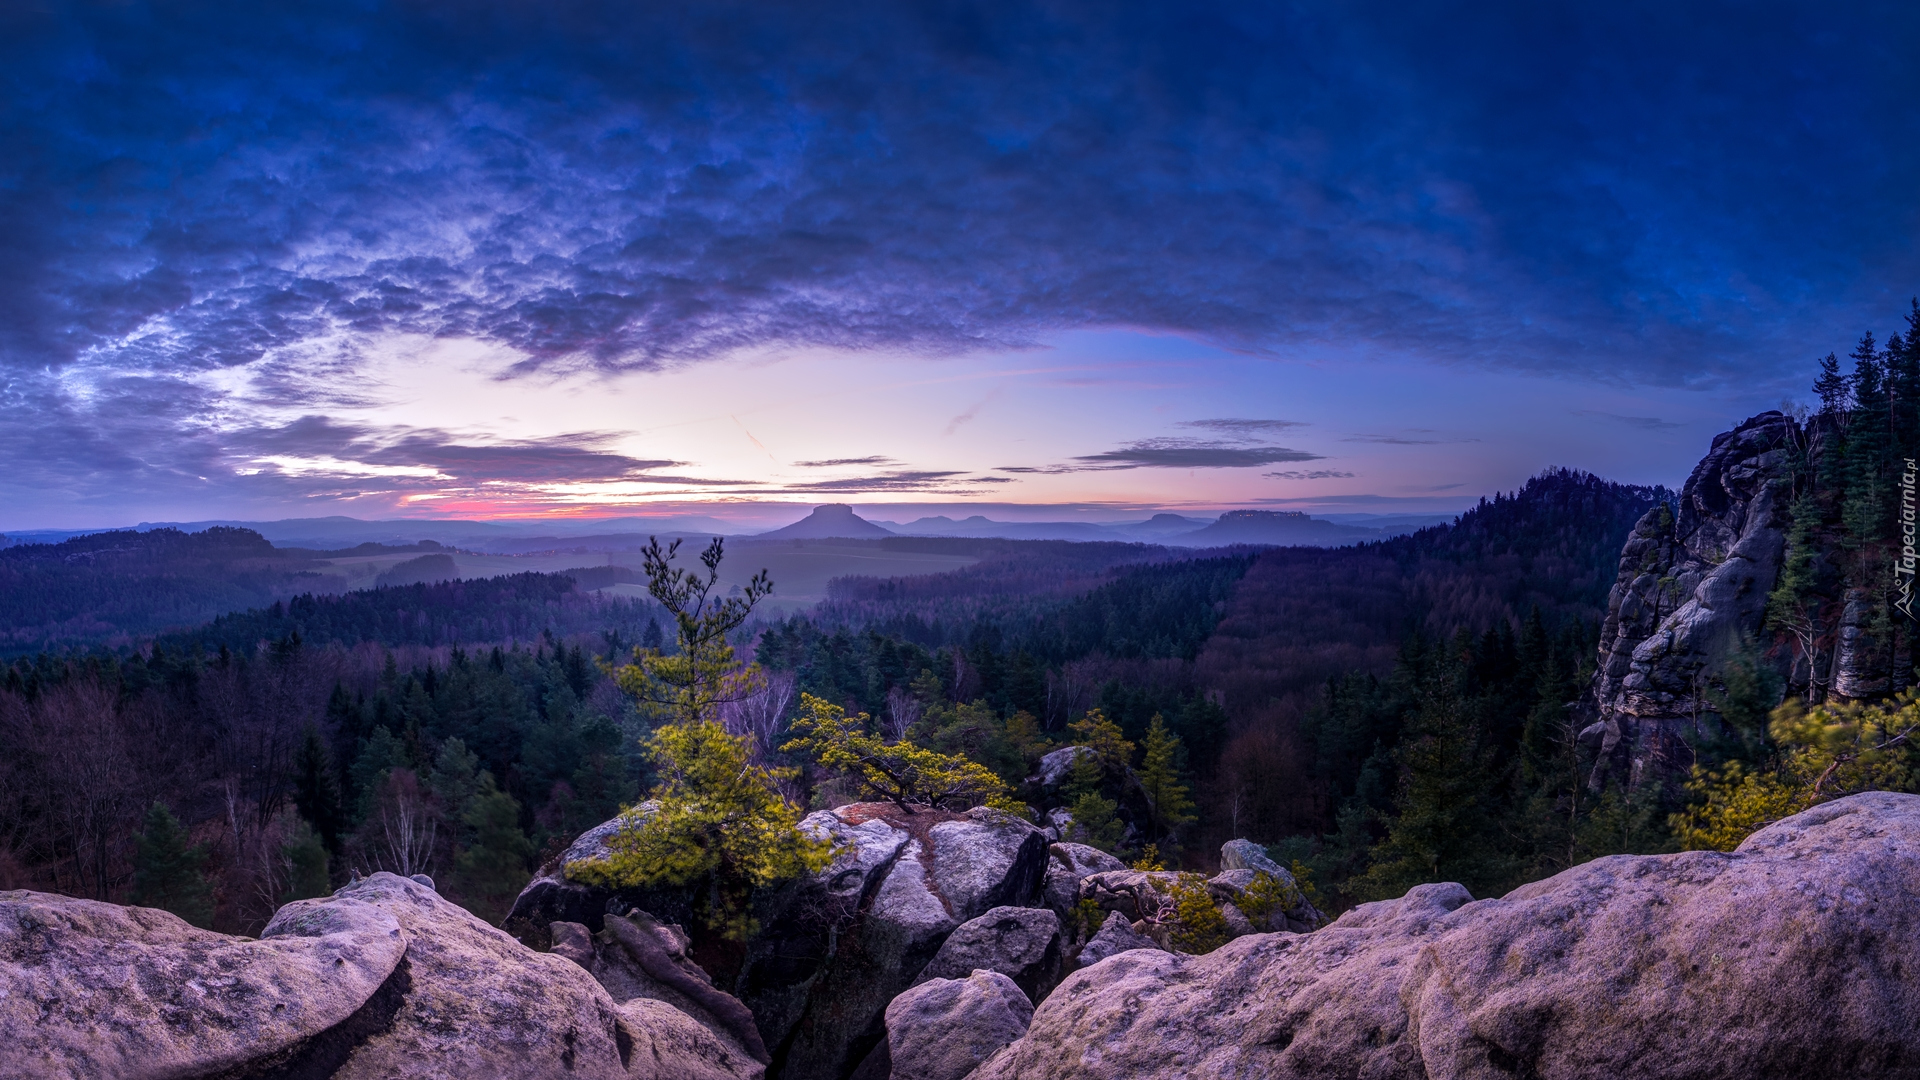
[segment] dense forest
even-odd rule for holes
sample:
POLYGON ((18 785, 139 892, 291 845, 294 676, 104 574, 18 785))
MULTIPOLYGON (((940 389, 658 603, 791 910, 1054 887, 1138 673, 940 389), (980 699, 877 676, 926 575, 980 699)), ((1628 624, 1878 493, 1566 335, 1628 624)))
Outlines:
POLYGON ((494 578, 387 586, 334 596, 303 594, 264 607, 222 616, 196 629, 161 635, 156 641, 160 648, 178 650, 252 650, 258 643, 296 636, 308 644, 376 642, 388 646, 532 642, 546 635, 569 637, 582 634, 601 634, 608 649, 639 642, 649 626, 659 635, 660 607, 649 602, 598 594, 591 589, 633 576, 625 567, 591 567, 556 574, 526 573, 494 578))
POLYGON ((190 864, 212 926, 256 931, 278 904, 295 895, 317 895, 350 871, 380 867, 436 875, 449 895, 494 918, 503 913, 540 850, 608 817, 639 791, 632 708, 597 667, 596 641, 541 640, 516 648, 310 646, 290 635, 250 652, 181 653, 159 648, 125 657, 39 658, 10 666, 0 696, 0 734, 10 751, 0 763, 0 887, 38 887, 85 896, 142 899, 139 872, 156 857, 137 844, 156 805, 185 826, 166 859, 190 864))

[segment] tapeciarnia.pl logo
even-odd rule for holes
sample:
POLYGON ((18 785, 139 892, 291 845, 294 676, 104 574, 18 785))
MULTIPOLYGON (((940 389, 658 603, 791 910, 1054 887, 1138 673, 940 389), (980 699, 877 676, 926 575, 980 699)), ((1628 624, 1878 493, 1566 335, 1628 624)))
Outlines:
POLYGON ((1915 459, 1904 459, 1904 470, 1901 476, 1901 502, 1899 515, 1902 546, 1894 564, 1899 597, 1894 606, 1911 619, 1916 618, 1913 608, 1916 567, 1916 511, 1915 486, 1917 469, 1915 459))

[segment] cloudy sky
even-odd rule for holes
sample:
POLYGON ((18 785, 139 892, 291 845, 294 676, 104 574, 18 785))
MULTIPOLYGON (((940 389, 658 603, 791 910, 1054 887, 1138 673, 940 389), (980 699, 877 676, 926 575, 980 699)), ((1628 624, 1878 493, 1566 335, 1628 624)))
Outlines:
POLYGON ((1635 482, 1677 482, 1728 423, 1806 393, 1814 357, 1901 327, 1920 274, 1920 10, 1907 3, 1250 3, 1083 4, 599 2, 100 4, 41 0, 0 9, 0 529, 223 517, 608 515, 843 501, 885 518, 906 504, 979 503, 1008 518, 1276 506, 1350 512, 1451 511, 1556 464, 1635 482))

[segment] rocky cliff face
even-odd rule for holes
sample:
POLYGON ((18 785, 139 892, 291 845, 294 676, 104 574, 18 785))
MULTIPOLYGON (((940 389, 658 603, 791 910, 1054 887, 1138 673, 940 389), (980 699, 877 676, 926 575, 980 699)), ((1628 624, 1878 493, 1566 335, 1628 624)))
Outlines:
POLYGON ((1590 719, 1581 740, 1600 752, 1591 780, 1596 791, 1611 775, 1634 787, 1649 778, 1682 773, 1696 761, 1691 748, 1719 733, 1719 705, 1730 663, 1737 659, 1773 669, 1786 693, 1816 701, 1876 699, 1905 686, 1905 638, 1888 627, 1886 597, 1860 583, 1886 585, 1868 566, 1883 556, 1850 535, 1832 477, 1846 472, 1843 418, 1819 416, 1805 423, 1768 411, 1715 438, 1673 507, 1657 506, 1642 517, 1624 546, 1601 635, 1597 670, 1586 705, 1590 719), (1803 625, 1792 634, 1767 626, 1767 601, 1781 578, 1794 509, 1788 502, 1796 488, 1821 487, 1806 511, 1803 625))
POLYGON ((1775 585, 1786 544, 1784 516, 1777 504, 1776 482, 1783 478, 1799 428, 1793 418, 1769 411, 1715 438, 1711 449, 1686 482, 1677 507, 1656 506, 1641 518, 1623 549, 1602 632, 1591 704, 1597 715, 1581 736, 1601 752, 1593 777, 1596 786, 1611 772, 1636 785, 1651 769, 1684 768, 1692 762, 1680 745, 1697 739, 1718 720, 1713 690, 1720 685, 1726 662, 1744 648, 1765 648, 1763 625, 1768 595, 1775 585))

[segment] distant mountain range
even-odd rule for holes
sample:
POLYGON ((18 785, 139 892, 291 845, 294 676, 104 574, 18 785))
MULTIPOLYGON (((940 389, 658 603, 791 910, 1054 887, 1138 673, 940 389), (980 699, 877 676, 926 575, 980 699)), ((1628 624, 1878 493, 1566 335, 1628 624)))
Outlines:
POLYGON ((1241 510, 1227 512, 1212 522, 1164 512, 1142 522, 1101 524, 1085 522, 1003 522, 976 515, 957 521, 945 516, 925 517, 904 524, 862 519, 847 505, 833 504, 815 508, 810 516, 783 528, 760 534, 757 538, 875 538, 889 535, 1044 540, 1148 542, 1189 547, 1252 545, 1338 547, 1401 535, 1451 519, 1444 515, 1396 517, 1386 526, 1341 523, 1315 518, 1298 511, 1241 510))
MULTIPOLYGON (((1165 543, 1183 546, 1211 546, 1236 543, 1336 546, 1399 535, 1451 520, 1451 515, 1329 515, 1321 519, 1284 511, 1233 511, 1241 523, 1230 530, 1235 538, 1207 532, 1221 523, 1167 512, 1136 522, 997 521, 978 514, 958 520, 945 516, 923 517, 906 523, 862 519, 843 506, 769 532, 756 532, 711 516, 633 517, 562 522, 505 522, 417 519, 364 520, 342 516, 256 521, 220 520, 167 523, 143 522, 124 531, 171 529, 194 534, 216 527, 243 528, 255 532, 277 547, 334 551, 362 544, 407 545, 428 541, 472 552, 513 555, 543 552, 632 550, 644 545, 649 537, 753 536, 763 538, 871 538, 892 535, 934 537, 1165 543)), ((23 544, 52 544, 109 530, 37 530, 14 530, 0 537, 0 548, 23 544)))

